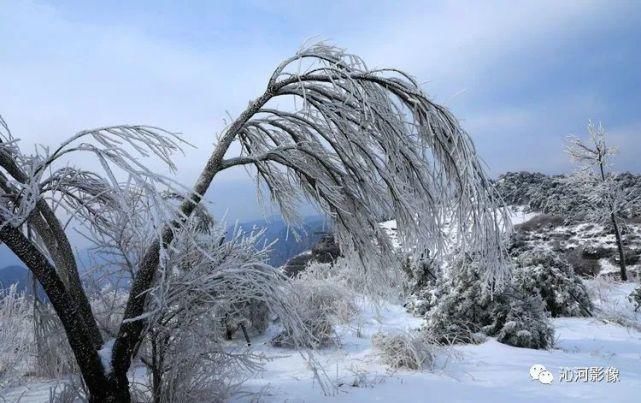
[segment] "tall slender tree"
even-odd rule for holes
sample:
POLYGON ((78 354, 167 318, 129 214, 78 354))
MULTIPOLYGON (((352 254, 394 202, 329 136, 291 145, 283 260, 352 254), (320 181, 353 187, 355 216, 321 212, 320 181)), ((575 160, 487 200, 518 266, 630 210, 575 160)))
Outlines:
POLYGON ((606 172, 610 165, 610 159, 617 154, 616 148, 606 145, 606 133, 601 123, 597 124, 590 122, 587 127, 588 133, 588 141, 583 141, 576 137, 570 136, 567 141, 566 151, 572 160, 578 164, 579 171, 570 178, 575 183, 584 191, 593 211, 588 212, 590 216, 600 220, 610 220, 616 241, 619 257, 620 274, 622 281, 627 281, 626 261, 622 236, 620 228, 619 215, 624 202, 621 197, 622 193, 612 175, 606 172))

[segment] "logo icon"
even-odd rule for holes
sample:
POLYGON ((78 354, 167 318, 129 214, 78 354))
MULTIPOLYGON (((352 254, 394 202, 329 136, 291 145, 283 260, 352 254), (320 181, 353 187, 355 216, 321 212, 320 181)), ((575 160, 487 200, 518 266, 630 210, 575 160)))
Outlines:
POLYGON ((529 373, 532 380, 537 380, 544 384, 551 384, 554 378, 552 373, 546 369, 543 365, 539 364, 535 364, 530 367, 529 373))

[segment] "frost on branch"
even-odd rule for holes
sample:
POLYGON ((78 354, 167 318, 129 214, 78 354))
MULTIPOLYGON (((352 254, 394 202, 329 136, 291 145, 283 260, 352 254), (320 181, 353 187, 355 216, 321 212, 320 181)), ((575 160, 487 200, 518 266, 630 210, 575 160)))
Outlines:
POLYGON ((141 317, 127 320, 144 320, 146 324, 145 339, 139 355, 149 370, 152 393, 163 401, 227 399, 241 382, 260 368, 264 358, 246 348, 245 340, 232 340, 231 344, 226 339, 227 328, 230 320, 243 320, 247 325, 247 330, 259 332, 264 329, 270 317, 276 318, 292 338, 295 347, 310 345, 314 339, 303 321, 298 303, 299 295, 287 278, 274 268, 263 263, 267 258, 268 249, 256 248, 261 232, 246 234, 237 229, 228 234, 223 225, 211 223, 205 226, 194 216, 177 232, 173 243, 164 253, 157 279, 149 294, 147 310, 141 317))
POLYGON ((175 169, 170 155, 181 151, 181 141, 174 134, 157 128, 145 126, 114 126, 82 131, 69 138, 53 150, 41 145, 36 146, 34 153, 28 154, 21 150, 4 120, 0 117, 0 228, 6 225, 18 228, 29 220, 33 242, 51 258, 62 280, 67 284, 75 278, 76 282, 71 291, 76 297, 82 292, 72 250, 63 249, 66 238, 65 230, 71 222, 93 234, 98 233, 96 227, 112 224, 105 215, 126 209, 128 202, 122 198, 130 193, 122 192, 122 188, 136 188, 140 194, 146 195, 149 210, 155 214, 143 229, 158 228, 178 213, 164 196, 163 189, 175 192, 182 187, 174 181, 149 169, 141 157, 155 157, 167 164, 170 171, 175 169), (72 165, 78 154, 90 154, 96 159, 96 168, 91 171, 72 165))
POLYGON ((5 389, 19 382, 20 378, 28 367, 28 361, 33 350, 32 345, 30 307, 29 301, 24 295, 17 292, 15 284, 7 289, 0 289, 0 397, 5 389))
POLYGON ((180 150, 180 140, 173 134, 157 128, 142 126, 114 126, 82 131, 63 142, 53 151, 43 146, 37 146, 35 154, 26 154, 21 151, 4 121, 0 120, 4 129, 0 134, 0 148, 3 185, 3 202, 0 206, 0 212, 3 222, 16 226, 20 225, 35 207, 36 203, 42 199, 54 200, 56 207, 64 209, 72 215, 82 210, 85 216, 100 220, 100 213, 94 209, 101 204, 119 202, 118 189, 124 173, 134 184, 155 194, 154 186, 163 185, 171 188, 176 186, 175 182, 155 173, 145 166, 139 157, 148 157, 152 155, 164 162, 170 169, 175 170, 171 155, 180 150), (101 173, 84 170, 70 166, 66 157, 77 153, 88 153, 94 156, 102 169, 101 173), (26 175, 19 175, 19 171, 23 171, 26 175))
MULTIPOLYGON (((29 268, 52 281, 43 285, 56 307, 92 395, 102 398, 108 384, 119 388, 113 394, 126 398, 126 373, 140 348, 144 326, 152 324, 162 336, 164 326, 174 327, 176 315, 188 315, 180 320, 193 323, 195 329, 206 320, 217 320, 218 310, 200 312, 198 307, 227 302, 229 310, 252 299, 266 302, 301 346, 310 335, 289 296, 288 283, 254 258, 244 262, 236 252, 246 251, 240 239, 200 242, 199 238, 221 233, 203 233, 190 218, 216 175, 224 169, 242 165, 255 172, 260 188, 267 188, 287 219, 295 222, 298 203, 309 199, 334 220, 338 239, 344 253, 359 263, 362 271, 375 274, 364 283, 384 284, 386 270, 397 263, 388 235, 377 225, 384 216, 397 219, 399 240, 408 250, 419 255, 429 251, 435 256, 453 250, 474 254, 481 267, 490 269, 479 274, 495 286, 505 277, 500 227, 507 222, 469 137, 446 109, 430 101, 413 78, 394 69, 370 70, 360 58, 322 44, 303 49, 276 69, 263 93, 224 131, 189 196, 184 196, 175 182, 150 170, 139 157, 155 157, 174 169, 170 155, 180 149, 180 142, 173 134, 148 126, 115 126, 80 132, 52 151, 40 146, 33 155, 23 154, 4 123, 0 148, 0 225, 16 248, 39 256, 29 268), (73 252, 59 220, 70 218, 85 226, 84 231, 111 259, 122 260, 132 279, 131 291, 113 347, 112 362, 115 383, 105 377, 96 351, 104 345, 73 260, 73 252), (149 214, 140 227, 124 235, 140 240, 130 245, 116 233, 127 218, 131 198, 140 197, 149 214), (101 168, 91 172, 65 164, 70 155, 89 153, 101 168), (240 142, 241 154, 224 159, 234 140, 240 142), (24 240, 25 222, 34 228, 34 239, 24 240), (445 225, 456 238, 446 242, 445 225), (169 315, 168 323, 160 324, 158 315, 169 315), (188 242, 190 251, 181 250, 180 242, 188 242), (51 274, 53 264, 63 281, 51 274)), ((200 344, 197 330, 182 337, 171 335, 171 343, 200 344)), ((180 357, 183 350, 178 348, 173 356, 180 357)))
POLYGON ((487 275, 500 280, 504 272, 502 254, 499 238, 502 211, 496 208, 496 198, 469 136, 445 108, 430 101, 413 78, 394 69, 369 69, 361 59, 336 48, 320 44, 302 50, 279 66, 271 77, 267 95, 273 98, 292 100, 289 109, 272 107, 269 102, 263 102, 238 130, 238 139, 242 147, 242 156, 224 161, 224 166, 252 165, 258 175, 259 188, 266 186, 286 217, 295 221, 297 205, 303 200, 310 200, 334 219, 338 239, 344 252, 357 256, 369 270, 393 265, 390 240, 378 224, 384 217, 394 216, 397 221, 401 243, 417 253, 429 250, 439 254, 447 249, 443 229, 446 222, 457 231, 455 243, 464 251, 478 251, 478 259, 493 263, 483 266, 493 268, 487 275))

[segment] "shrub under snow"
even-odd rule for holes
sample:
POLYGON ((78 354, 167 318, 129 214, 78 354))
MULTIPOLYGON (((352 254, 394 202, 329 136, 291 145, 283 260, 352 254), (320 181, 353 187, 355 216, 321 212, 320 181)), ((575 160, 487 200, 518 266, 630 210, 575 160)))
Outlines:
POLYGON ((484 330, 489 335, 495 336, 499 342, 517 347, 537 349, 543 349, 551 347, 553 343, 554 331, 547 318, 544 308, 543 302, 539 296, 516 292, 517 295, 506 293, 497 298, 493 312, 495 323, 484 330))
POLYGON ((23 295, 17 293, 15 285, 5 291, 0 290, 0 391, 16 382, 22 373, 18 369, 24 364, 29 355, 32 337, 30 335, 33 330, 30 318, 30 305, 23 295))
POLYGON ((537 292, 543 300, 546 310, 554 317, 569 316, 573 317, 580 316, 591 316, 592 305, 585 287, 581 280, 574 272, 570 264, 560 255, 549 249, 538 248, 523 252, 516 257, 517 268, 514 270, 512 282, 513 286, 526 294, 537 292))
POLYGON ((496 336, 499 342, 515 346, 542 349, 551 347, 553 339, 553 329, 547 317, 542 299, 537 295, 527 294, 509 284, 502 290, 493 292, 485 286, 479 273, 480 267, 470 258, 456 262, 450 273, 452 279, 443 279, 438 287, 438 304, 427 314, 428 322, 424 331, 440 343, 477 343, 483 339, 483 335, 496 336))
POLYGON ((472 261, 460 262, 460 266, 456 268, 456 274, 450 279, 445 278, 440 281, 435 291, 437 302, 427 315, 428 321, 426 329, 439 343, 447 344, 462 343, 474 343, 478 341, 476 333, 480 331, 482 327, 492 323, 491 312, 491 295, 482 287, 482 282, 478 274, 478 269, 472 261))
MULTIPOLYGON (((354 299, 354 293, 346 287, 340 284, 339 278, 330 278, 331 264, 313 263, 304 271, 300 273, 297 279, 293 280, 293 289, 297 292, 299 314, 308 331, 313 338, 306 341, 305 347, 318 348, 337 343, 334 325, 345 323, 354 317, 357 311, 354 299)), ((279 347, 294 347, 295 345, 288 331, 285 330, 271 341, 273 345, 279 347)))
POLYGON ((634 304, 635 312, 639 310, 640 307, 641 309, 641 287, 640 287, 632 291, 629 297, 628 297, 630 301, 634 304))
POLYGON ((412 333, 406 332, 387 334, 378 332, 372 336, 372 340, 373 346, 380 350, 380 355, 385 364, 393 368, 405 368, 415 370, 424 368, 425 366, 432 367, 435 359, 435 346, 429 343, 425 336, 417 332, 412 333))
POLYGON ((441 275, 441 269, 435 259, 422 259, 417 262, 413 262, 409 257, 402 264, 403 271, 407 274, 408 280, 408 290, 410 294, 407 302, 405 306, 409 311, 419 316, 423 316, 437 303, 437 286, 438 280, 441 275))

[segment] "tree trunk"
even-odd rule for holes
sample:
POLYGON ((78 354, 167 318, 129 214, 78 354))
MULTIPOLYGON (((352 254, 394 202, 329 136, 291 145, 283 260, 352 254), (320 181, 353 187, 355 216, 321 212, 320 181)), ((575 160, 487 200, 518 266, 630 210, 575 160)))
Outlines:
POLYGON ((626 269, 625 256, 622 242, 622 238, 620 232, 615 215, 612 212, 611 218, 614 229, 615 236, 620 260, 620 272, 622 281, 627 281, 627 274, 626 269))
MULTIPOLYGON (((610 208, 611 212, 610 215, 613 226, 619 254, 620 260, 620 273, 622 281, 627 281, 627 274, 626 270, 625 257, 623 247, 622 240, 620 232, 614 211, 614 205, 611 203, 610 208)), ((604 165, 604 151, 598 149, 599 153, 598 158, 599 167, 602 181, 606 183, 606 179, 604 165)))
POLYGON ((88 398, 89 403, 131 403, 131 397, 127 378, 125 373, 124 379, 124 383, 121 378, 119 382, 116 378, 110 378, 110 379, 103 389, 95 391, 90 391, 89 400, 88 398))
POLYGON ((147 296, 147 291, 152 285, 159 263, 161 244, 167 246, 173 241, 175 228, 187 219, 194 211, 204 196, 217 173, 223 168, 224 155, 242 127, 254 114, 274 96, 276 88, 272 88, 271 83, 268 90, 260 97, 253 101, 248 107, 234 122, 225 133, 214 149, 197 180, 190 198, 184 199, 179 209, 182 214, 176 221, 166 225, 162 230, 160 238, 152 242, 143 255, 139 264, 139 268, 131 288, 124 315, 113 349, 113 364, 115 373, 125 373, 129 369, 136 345, 139 341, 144 327, 144 320, 124 321, 143 315, 147 296))
POLYGON ((151 337, 152 357, 152 369, 151 367, 152 375, 153 401, 155 403, 161 403, 162 383, 162 353, 159 352, 158 339, 157 341, 158 335, 154 333, 151 337))
POLYGON ((69 294, 55 269, 46 258, 19 230, 6 223, 0 229, 0 238, 22 261, 31 271, 45 290, 56 313, 60 319, 86 385, 90 394, 90 401, 101 402, 130 402, 126 370, 123 375, 115 377, 107 377, 97 350, 94 346, 91 336, 77 304, 69 294))

